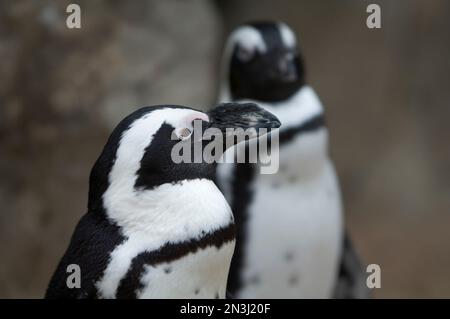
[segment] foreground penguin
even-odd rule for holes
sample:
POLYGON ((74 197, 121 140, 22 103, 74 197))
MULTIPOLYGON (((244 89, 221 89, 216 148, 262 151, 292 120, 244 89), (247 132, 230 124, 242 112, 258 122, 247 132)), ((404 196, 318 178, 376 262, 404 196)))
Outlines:
POLYGON ((215 165, 202 161, 198 163, 174 163, 172 153, 174 146, 181 141, 190 147, 195 141, 194 120, 201 121, 201 129, 214 128, 222 133, 227 128, 273 128, 281 125, 276 118, 254 104, 244 104, 228 103, 220 106, 207 114, 183 106, 159 106, 142 108, 122 120, 112 133, 91 172, 89 189, 88 210, 77 225, 68 248, 51 280, 46 294, 46 298, 224 298, 229 267, 235 244, 235 229, 232 212, 224 197, 212 181, 215 173, 215 165), (66 281, 69 275, 68 266, 73 264, 78 265, 81 271, 81 288, 68 288, 66 281))
POLYGON ((241 26, 230 35, 225 51, 223 62, 223 75, 220 101, 252 100, 279 118, 282 124, 279 134, 280 148, 280 171, 273 175, 260 175, 255 164, 221 165, 218 170, 218 183, 224 191, 234 213, 237 227, 237 244, 230 271, 228 290, 231 298, 362 298, 367 296, 364 274, 350 242, 344 232, 339 186, 333 165, 328 156, 328 134, 324 121, 324 110, 315 92, 305 83, 304 68, 294 34, 284 23, 257 23, 241 26))

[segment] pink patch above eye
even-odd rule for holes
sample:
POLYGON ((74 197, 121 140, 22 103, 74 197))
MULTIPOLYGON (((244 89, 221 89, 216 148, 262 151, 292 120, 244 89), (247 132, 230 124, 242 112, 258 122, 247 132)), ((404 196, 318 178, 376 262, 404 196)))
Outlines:
POLYGON ((187 123, 191 123, 195 120, 199 120, 209 122, 209 117, 205 114, 199 112, 197 113, 192 115, 187 118, 187 123))

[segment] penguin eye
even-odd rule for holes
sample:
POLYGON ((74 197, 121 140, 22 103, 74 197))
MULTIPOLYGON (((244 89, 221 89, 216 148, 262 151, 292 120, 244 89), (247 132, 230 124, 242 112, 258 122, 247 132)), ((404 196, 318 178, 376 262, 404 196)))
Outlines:
POLYGON ((180 134, 181 138, 187 138, 192 134, 191 130, 187 128, 183 128, 182 130, 181 128, 180 134))
POLYGON ((255 51, 254 49, 242 47, 238 47, 236 54, 238 59, 243 62, 248 62, 253 58, 255 51))
POLYGON ((192 130, 188 128, 184 127, 186 128, 178 128, 173 131, 171 138, 173 140, 185 140, 189 138, 192 134, 192 130))

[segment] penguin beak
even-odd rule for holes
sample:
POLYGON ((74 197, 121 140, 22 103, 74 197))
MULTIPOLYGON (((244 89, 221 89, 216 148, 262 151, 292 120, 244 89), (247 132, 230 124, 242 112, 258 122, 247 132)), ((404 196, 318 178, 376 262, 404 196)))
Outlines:
POLYGON ((193 140, 194 144, 194 153, 196 143, 201 142, 203 146, 202 151, 207 148, 215 151, 206 155, 208 164, 221 159, 225 151, 233 146, 245 141, 263 136, 270 133, 272 129, 276 129, 280 127, 281 123, 274 115, 253 103, 222 103, 208 113, 208 120, 194 121, 194 127, 198 123, 202 126, 197 129, 194 128, 193 140), (199 136, 194 132, 202 132, 199 136), (207 146, 213 145, 212 149, 207 146))
MULTIPOLYGON (((218 106, 208 113, 209 122, 202 121, 203 141, 215 140, 220 136, 219 141, 223 142, 222 149, 224 151, 233 146, 242 142, 269 134, 271 130, 279 128, 281 125, 280 121, 271 113, 253 103, 223 103, 218 106)), ((221 157, 217 153, 216 157, 221 157)))
POLYGON ((258 133, 254 137, 260 136, 259 131, 266 132, 278 128, 281 126, 280 120, 271 113, 265 110, 254 103, 222 103, 211 111, 208 114, 210 120, 206 127, 209 127, 219 129, 223 134, 228 134, 229 130, 242 129, 244 130, 253 129, 258 133))

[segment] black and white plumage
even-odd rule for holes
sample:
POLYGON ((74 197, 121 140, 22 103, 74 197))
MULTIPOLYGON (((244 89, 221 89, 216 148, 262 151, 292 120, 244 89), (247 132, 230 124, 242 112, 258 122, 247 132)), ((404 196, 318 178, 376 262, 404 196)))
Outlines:
POLYGON ((227 291, 233 298, 298 298, 367 297, 367 291, 362 269, 349 241, 344 246, 344 232, 340 192, 338 182, 333 165, 328 155, 328 132, 325 125, 323 107, 314 90, 305 83, 304 67, 294 33, 286 24, 269 22, 243 25, 232 33, 225 48, 220 101, 254 101, 280 119, 282 126, 279 131, 280 147, 280 171, 273 175, 260 175, 255 164, 224 164, 219 167, 217 180, 234 212, 237 228, 237 244, 231 267, 227 291))
POLYGON ((204 161, 200 163, 173 163, 170 153, 174 145, 182 140, 186 143, 192 143, 191 138, 195 136, 193 120, 201 121, 202 129, 213 127, 222 131, 228 127, 276 127, 280 125, 275 117, 253 104, 242 104, 232 103, 220 106, 208 114, 180 106, 159 106, 142 108, 122 120, 114 130, 91 171, 89 189, 88 210, 76 227, 69 246, 51 280, 46 293, 46 298, 224 298, 229 267, 235 244, 235 229, 232 212, 223 195, 214 184, 215 166, 204 161), (66 270, 69 264, 78 264, 81 270, 81 288, 67 288, 66 281, 69 274, 66 270), (247 122, 243 118, 253 117, 262 121, 247 122))

